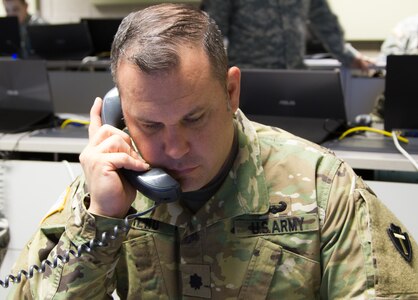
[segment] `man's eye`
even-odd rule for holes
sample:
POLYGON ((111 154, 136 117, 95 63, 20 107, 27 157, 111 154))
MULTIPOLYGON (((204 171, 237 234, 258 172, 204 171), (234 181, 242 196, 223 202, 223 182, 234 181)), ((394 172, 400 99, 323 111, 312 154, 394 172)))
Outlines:
POLYGON ((189 117, 185 119, 185 122, 190 124, 194 124, 197 123, 203 119, 203 115, 198 115, 200 116, 193 117, 189 117))
POLYGON ((162 124, 158 123, 147 123, 142 125, 145 129, 154 130, 161 128, 162 124))

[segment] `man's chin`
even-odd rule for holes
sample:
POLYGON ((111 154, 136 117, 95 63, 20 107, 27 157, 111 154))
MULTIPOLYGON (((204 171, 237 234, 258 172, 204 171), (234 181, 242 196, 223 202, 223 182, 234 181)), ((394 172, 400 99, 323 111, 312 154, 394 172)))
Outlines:
POLYGON ((191 179, 186 179, 180 181, 182 192, 191 192, 196 191, 202 188, 204 185, 203 183, 199 183, 195 180, 191 179))

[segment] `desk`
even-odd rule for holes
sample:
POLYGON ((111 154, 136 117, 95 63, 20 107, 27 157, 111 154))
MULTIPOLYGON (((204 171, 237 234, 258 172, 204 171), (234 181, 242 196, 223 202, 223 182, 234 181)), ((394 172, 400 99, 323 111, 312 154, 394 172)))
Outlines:
MULTIPOLYGON (((380 136, 364 135, 366 136, 355 136, 346 138, 340 141, 336 140, 326 142, 322 145, 334 151, 337 156, 343 159, 355 169, 377 170, 390 171, 398 171, 415 172, 417 171, 411 163, 398 151, 396 149, 391 138, 380 136)), ((418 162, 418 138, 410 139, 410 143, 409 147, 414 151, 409 154, 418 162)), ((405 145, 401 145, 408 151, 409 150, 405 145)))
MULTIPOLYGON (((358 151, 334 150, 335 154, 342 159, 349 163, 352 168, 357 169, 375 170, 394 171, 417 171, 412 165, 402 154, 390 153, 381 153, 358 151)), ((414 155, 415 160, 418 160, 418 155, 414 155)))
POLYGON ((53 129, 38 130, 30 133, 8 134, 0 135, 0 151, 32 152, 47 153, 62 153, 79 154, 88 143, 87 134, 87 129, 83 128, 75 128, 67 130, 53 129), (65 136, 66 134, 71 135, 71 138, 65 136), (54 134, 57 132, 62 132, 62 134, 54 134))

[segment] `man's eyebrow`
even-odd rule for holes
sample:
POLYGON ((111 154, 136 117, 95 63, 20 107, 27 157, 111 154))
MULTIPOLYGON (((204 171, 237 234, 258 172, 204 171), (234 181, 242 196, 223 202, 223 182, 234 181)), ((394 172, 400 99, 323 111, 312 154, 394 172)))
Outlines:
MULTIPOLYGON (((194 115, 197 114, 201 113, 205 111, 205 108, 200 106, 193 109, 187 113, 181 118, 184 119, 185 119, 194 115)), ((144 116, 140 116, 136 118, 139 122, 153 124, 157 124, 161 123, 160 121, 152 120, 146 118, 148 117, 144 116)))
POLYGON ((183 119, 194 115, 197 114, 201 113, 205 111, 205 109, 206 108, 198 106, 200 107, 197 107, 192 110, 185 115, 184 114, 183 119))
POLYGON ((151 123, 155 124, 160 123, 159 121, 155 121, 140 117, 136 118, 137 120, 143 123, 151 123))

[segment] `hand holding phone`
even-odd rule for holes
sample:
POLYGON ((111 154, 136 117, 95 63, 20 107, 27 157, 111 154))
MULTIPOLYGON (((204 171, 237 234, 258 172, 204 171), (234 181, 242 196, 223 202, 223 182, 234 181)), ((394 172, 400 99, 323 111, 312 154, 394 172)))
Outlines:
MULTIPOLYGON (((135 171, 122 168, 120 171, 130 183, 133 186, 140 192, 157 203, 163 203, 174 202, 180 197, 181 191, 180 184, 164 171, 160 168, 152 168, 148 171, 142 172, 135 171)), ((106 94, 103 100, 101 115, 103 124, 108 124, 121 129, 125 128, 119 95, 117 88, 115 87, 106 94)))

